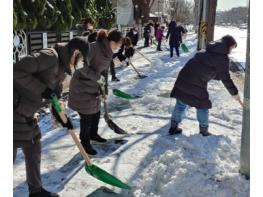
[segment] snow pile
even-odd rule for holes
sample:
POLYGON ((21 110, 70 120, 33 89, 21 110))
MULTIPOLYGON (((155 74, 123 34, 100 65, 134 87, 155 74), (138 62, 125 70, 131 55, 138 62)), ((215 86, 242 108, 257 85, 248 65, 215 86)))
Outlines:
POLYGON ((153 158, 153 162, 145 170, 142 177, 135 183, 139 188, 133 193, 137 197, 169 197, 174 196, 178 197, 193 196, 197 197, 212 196, 235 196, 244 197, 249 195, 249 182, 239 175, 236 163, 239 163, 239 147, 232 143, 230 139, 224 136, 210 136, 205 138, 198 135, 193 135, 189 137, 181 136, 175 139, 175 145, 158 157, 153 158))

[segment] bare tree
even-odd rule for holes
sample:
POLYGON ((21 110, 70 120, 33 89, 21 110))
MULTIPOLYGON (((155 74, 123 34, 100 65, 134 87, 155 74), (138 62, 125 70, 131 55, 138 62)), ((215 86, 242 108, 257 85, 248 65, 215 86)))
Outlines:
POLYGON ((177 21, 179 21, 185 23, 194 23, 193 19, 194 17, 193 13, 194 7, 192 3, 188 1, 184 0, 172 0, 174 1, 170 1, 170 12, 171 18, 177 21))
POLYGON ((156 0, 133 0, 133 4, 136 5, 138 5, 138 8, 140 11, 142 19, 143 24, 144 23, 148 22, 149 18, 150 10, 152 6, 155 1, 156 0))
POLYGON ((218 19, 219 23, 224 24, 222 23, 228 24, 235 25, 237 26, 241 24, 249 22, 248 21, 248 8, 246 7, 239 7, 235 8, 231 8, 233 9, 227 11, 223 11, 219 13, 218 14, 217 21, 218 19))

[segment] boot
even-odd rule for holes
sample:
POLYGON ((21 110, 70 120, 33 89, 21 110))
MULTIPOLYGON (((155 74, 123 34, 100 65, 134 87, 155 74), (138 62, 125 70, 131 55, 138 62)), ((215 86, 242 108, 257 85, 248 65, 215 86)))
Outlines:
POLYGON ((91 140, 101 143, 104 143, 108 141, 100 136, 101 135, 96 134, 93 136, 91 136, 91 140))
POLYGON ((88 143, 82 144, 84 149, 85 150, 87 154, 92 155, 96 155, 97 153, 98 152, 94 149, 93 148, 90 143, 89 141, 88 143))
POLYGON ((29 194, 29 197, 59 197, 59 195, 55 193, 50 193, 52 192, 47 191, 43 188, 42 187, 40 192, 32 193, 29 194))
POLYGON ((181 134, 182 133, 182 129, 178 127, 178 123, 172 120, 171 122, 171 126, 169 130, 169 134, 172 135, 177 134, 181 134))
POLYGON ((208 136, 212 134, 208 132, 208 127, 203 127, 199 126, 200 131, 200 135, 201 134, 204 136, 208 136))

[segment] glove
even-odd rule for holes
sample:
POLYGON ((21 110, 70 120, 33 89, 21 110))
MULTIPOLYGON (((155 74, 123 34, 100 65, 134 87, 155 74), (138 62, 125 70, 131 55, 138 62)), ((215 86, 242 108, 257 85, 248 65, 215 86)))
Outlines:
POLYGON ((41 94, 42 98, 47 99, 51 99, 51 96, 55 94, 59 99, 61 96, 62 91, 63 87, 62 85, 59 85, 53 90, 49 88, 46 88, 44 92, 41 94))
POLYGON ((71 121, 67 116, 67 123, 64 123, 57 112, 52 105, 52 113, 55 118, 62 126, 67 128, 68 129, 73 129, 73 126, 71 121))
POLYGON ((66 124, 62 122, 61 123, 63 127, 65 127, 69 130, 73 129, 73 125, 70 119, 67 117, 67 123, 66 124))

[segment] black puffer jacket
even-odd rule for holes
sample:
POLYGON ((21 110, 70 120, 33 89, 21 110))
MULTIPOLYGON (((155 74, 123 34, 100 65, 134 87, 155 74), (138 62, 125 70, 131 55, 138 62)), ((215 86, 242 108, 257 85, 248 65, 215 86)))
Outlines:
POLYGON ((179 47, 182 42, 182 37, 181 33, 185 33, 185 30, 181 27, 183 26, 177 26, 175 21, 172 21, 169 25, 167 34, 166 39, 170 38, 169 39, 169 45, 172 47, 179 47))
POLYGON ((238 94, 238 91, 231 78, 230 79, 229 66, 229 60, 228 56, 229 50, 226 43, 220 40, 218 41, 209 43, 207 46, 206 51, 197 52, 195 56, 187 62, 183 69, 180 72, 176 81, 173 89, 170 96, 176 98, 193 107, 200 108, 205 108, 207 109, 212 107, 211 101, 209 99, 209 95, 207 89, 207 85, 209 81, 213 79, 217 80, 221 80, 231 95, 235 95, 238 94))
POLYGON ((133 30, 134 31, 132 28, 127 34, 126 36, 130 38, 132 42, 133 46, 136 46, 138 41, 138 33, 134 34, 133 30))

